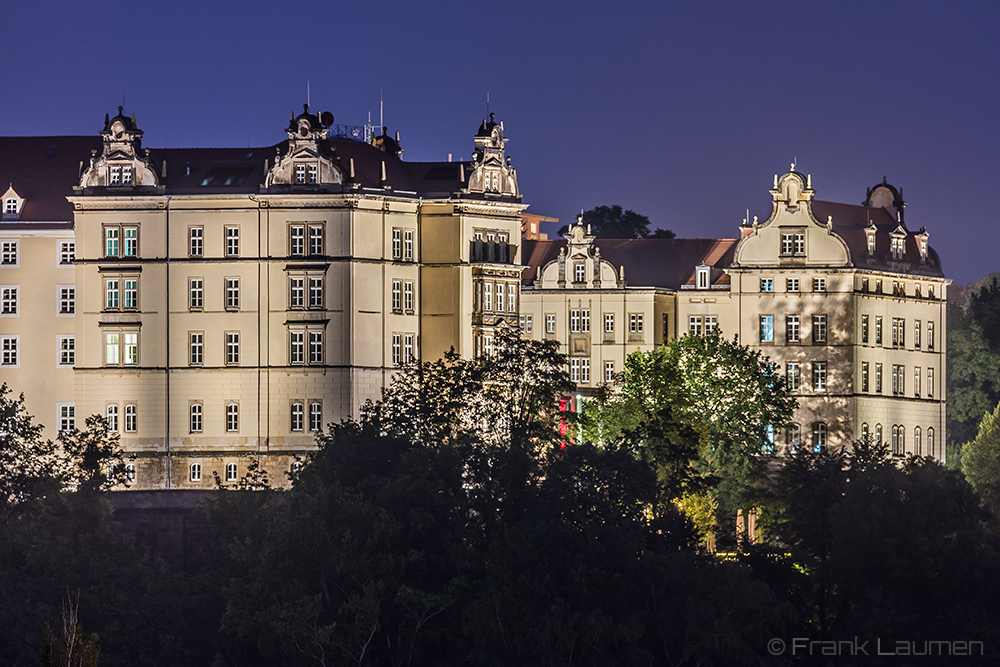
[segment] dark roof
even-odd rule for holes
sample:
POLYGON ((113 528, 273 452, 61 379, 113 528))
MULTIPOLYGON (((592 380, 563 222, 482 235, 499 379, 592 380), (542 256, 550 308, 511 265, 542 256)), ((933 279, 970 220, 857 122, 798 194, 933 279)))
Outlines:
MULTIPOLYGON (((594 242, 602 257, 617 268, 624 265, 626 284, 632 287, 661 287, 677 290, 686 284, 692 284, 696 265, 707 265, 720 269, 727 268, 732 261, 737 239, 603 239, 599 238, 594 242)), ((530 267, 522 273, 522 281, 525 286, 531 286, 536 277, 538 268, 555 259, 566 244, 566 239, 551 240, 523 240, 522 263, 530 267)), ((721 274, 714 284, 719 285, 728 284, 728 276, 721 274)))
MULTIPOLYGON (((88 136, 6 137, 0 138, 0 195, 10 186, 25 200, 20 217, 20 222, 65 222, 73 220, 73 207, 65 198, 73 194, 73 186, 79 184, 80 162, 89 163, 92 148, 101 151, 103 143, 101 135, 88 136)), ((15 223, 6 222, 0 225, 6 228, 15 223)))
POLYGON ((928 247, 928 257, 926 262, 921 262, 916 233, 906 229, 905 260, 892 260, 890 254, 890 234, 901 225, 887 209, 816 200, 812 200, 812 215, 823 224, 832 215, 833 230, 847 242, 854 266, 858 268, 940 277, 945 277, 940 259, 932 247, 928 247), (877 228, 875 252, 871 258, 868 254, 866 228, 873 222, 877 228))

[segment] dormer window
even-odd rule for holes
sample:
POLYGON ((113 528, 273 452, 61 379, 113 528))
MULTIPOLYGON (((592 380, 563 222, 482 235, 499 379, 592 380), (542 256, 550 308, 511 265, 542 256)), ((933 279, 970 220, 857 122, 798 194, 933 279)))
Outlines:
POLYGON ((17 199, 11 197, 4 200, 4 215, 16 215, 18 211, 18 203, 17 199))
POLYGON ((868 255, 872 257, 875 253, 875 230, 873 229, 866 230, 867 241, 868 255))
POLYGON ((306 164, 295 164, 295 184, 304 184, 306 181, 306 164))
POLYGON ((697 289, 709 289, 709 266, 698 266, 696 269, 696 283, 697 289))
POLYGON ((316 164, 312 164, 308 166, 307 182, 310 184, 317 184, 318 169, 316 164))
POLYGON ((132 165, 123 165, 121 171, 122 185, 128 186, 132 185, 132 165))
POLYGON ((585 263, 581 262, 577 262, 574 267, 574 282, 585 282, 586 276, 585 263))
POLYGON ((893 259, 898 260, 904 259, 905 251, 905 236, 894 234, 891 239, 891 255, 893 259))
POLYGON ((109 178, 108 182, 110 186, 116 186, 121 185, 121 165, 112 165, 109 169, 109 178))

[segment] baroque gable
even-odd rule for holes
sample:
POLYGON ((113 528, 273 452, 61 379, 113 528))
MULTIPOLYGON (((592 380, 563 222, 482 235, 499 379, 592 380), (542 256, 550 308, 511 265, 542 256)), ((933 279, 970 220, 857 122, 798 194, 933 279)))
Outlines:
POLYGON ((159 183, 154 169, 150 162, 149 151, 142 148, 141 143, 143 131, 137 128, 135 113, 130 117, 124 115, 122 106, 118 106, 118 115, 112 118, 106 113, 105 126, 101 133, 103 141, 103 151, 99 157, 95 148, 92 154, 89 164, 82 172, 79 187, 84 188, 102 187, 127 189, 137 187, 157 187, 159 183))
POLYGON ((303 105, 303 113, 298 116, 291 115, 289 125, 286 129, 288 140, 288 150, 282 155, 278 147, 274 165, 267 173, 264 184, 266 188, 277 185, 300 186, 340 185, 344 184, 344 174, 326 140, 327 128, 333 121, 333 114, 326 113, 315 115, 309 113, 308 105, 303 105))
POLYGON ((472 160, 472 170, 468 178, 468 192, 520 198, 520 193, 518 188, 516 170, 512 167, 510 157, 505 155, 505 145, 508 140, 504 134, 503 123, 494 121, 494 114, 491 113, 489 119, 483 121, 475 137, 475 148, 472 160))

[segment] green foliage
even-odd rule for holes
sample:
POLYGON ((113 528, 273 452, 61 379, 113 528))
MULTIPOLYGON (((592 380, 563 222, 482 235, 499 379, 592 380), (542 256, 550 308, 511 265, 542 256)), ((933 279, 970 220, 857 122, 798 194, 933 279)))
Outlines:
POLYGON ((11 398, 11 391, 5 382, 0 387, 0 521, 20 505, 59 492, 69 474, 69 463, 53 442, 42 438, 42 426, 34 423, 34 419, 25 411, 23 394, 16 400, 11 398))
MULTIPOLYGON (((593 234, 601 238, 623 239, 634 238, 675 238, 674 232, 663 229, 649 230, 650 222, 648 217, 629 210, 625 210, 619 205, 611 206, 598 206, 583 213, 583 225, 589 225, 593 234)), ((563 235, 568 232, 569 226, 565 225, 559 229, 558 234, 563 235)))
POLYGON ((1000 402, 992 413, 986 414, 980 424, 977 436, 963 447, 961 463, 966 478, 982 499, 983 503, 996 517, 1000 518, 1000 402))
POLYGON ((1000 273, 993 273, 968 289, 964 303, 958 302, 948 307, 947 426, 949 441, 963 444, 975 438, 980 420, 1000 401, 1000 273))
POLYGON ((260 463, 259 457, 252 453, 243 456, 246 472, 242 477, 229 484, 224 482, 218 471, 213 469, 212 473, 216 490, 223 491, 227 490, 256 491, 272 490, 267 470, 260 463))
POLYGON ((85 421, 86 428, 82 431, 75 429, 59 433, 58 440, 63 452, 73 461, 73 467, 67 482, 80 493, 94 493, 105 492, 117 486, 126 487, 130 484, 126 467, 125 453, 120 446, 120 434, 109 430, 108 422, 103 416, 95 414, 87 417, 85 421))

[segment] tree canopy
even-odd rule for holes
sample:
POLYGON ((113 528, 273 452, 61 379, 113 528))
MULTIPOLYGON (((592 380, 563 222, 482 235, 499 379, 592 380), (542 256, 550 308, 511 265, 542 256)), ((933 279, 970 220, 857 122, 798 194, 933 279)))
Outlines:
MULTIPOLYGON (((589 225, 593 234, 601 238, 625 239, 630 238, 675 238, 674 232, 664 229, 649 230, 651 222, 647 216, 636 213, 631 210, 624 210, 619 204, 610 206, 598 206, 583 213, 583 225, 589 225)), ((557 232, 562 235, 568 232, 569 226, 565 225, 557 232)))
POLYGON ((962 449, 962 471, 975 490, 982 497, 984 504, 1000 519, 1000 402, 993 412, 985 415, 980 425, 978 435, 962 449))
POLYGON ((950 442, 960 445, 973 439, 976 435, 980 421, 1000 400, 1000 273, 993 273, 965 291, 964 298, 948 306, 947 429, 950 442))

